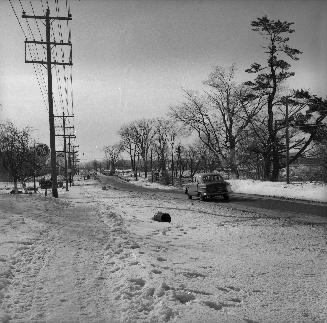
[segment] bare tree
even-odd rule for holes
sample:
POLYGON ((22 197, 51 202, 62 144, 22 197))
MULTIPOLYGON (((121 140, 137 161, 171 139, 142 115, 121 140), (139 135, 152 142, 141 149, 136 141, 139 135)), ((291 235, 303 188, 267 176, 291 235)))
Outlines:
POLYGON ((208 97, 202 96, 193 91, 183 89, 186 100, 179 105, 171 107, 170 108, 172 118, 182 123, 190 129, 196 132, 200 141, 210 149, 215 156, 218 163, 221 163, 221 159, 225 159, 226 156, 223 150, 223 140, 220 134, 222 130, 222 126, 217 116, 212 113, 208 97))
POLYGON ((252 90, 244 84, 237 84, 234 82, 235 74, 235 66, 233 65, 227 71, 224 67, 217 66, 204 83, 209 86, 209 90, 205 92, 205 95, 197 95, 194 91, 184 90, 186 101, 179 105, 171 108, 172 116, 175 120, 179 120, 186 126, 196 132, 200 140, 212 153, 216 159, 216 163, 231 170, 232 177, 239 177, 238 170, 237 149, 244 136, 245 130, 250 124, 251 120, 258 114, 262 106, 262 99, 252 90))
POLYGON ((104 148, 105 155, 110 164, 110 170, 113 174, 115 172, 115 168, 121 152, 122 152, 122 148, 121 144, 116 144, 112 145, 109 145, 105 147, 104 148))
POLYGON ((157 155, 158 163, 158 167, 161 172, 167 183, 169 182, 169 177, 167 168, 167 164, 170 158, 171 162, 171 166, 172 176, 174 171, 174 151, 177 141, 180 136, 185 135, 185 130, 177 123, 173 119, 159 118, 155 120, 155 134, 152 140, 152 146, 157 155))
POLYGON ((119 134, 121 138, 121 142, 120 144, 122 148, 122 150, 127 152, 130 158, 131 164, 132 169, 134 173, 134 175, 137 179, 136 164, 137 148, 137 144, 135 138, 133 124, 131 123, 122 126, 119 131, 119 134))
POLYGON ((143 119, 135 121, 131 125, 131 133, 139 155, 140 155, 143 161, 143 169, 145 174, 145 178, 147 178, 148 168, 148 157, 151 144, 155 135, 155 121, 151 119, 143 119))
POLYGON ((256 93, 244 84, 237 85, 234 80, 235 76, 235 64, 227 69, 217 66, 204 83, 210 87, 210 91, 205 93, 207 93, 212 104, 213 113, 212 114, 213 118, 217 118, 221 130, 220 134, 223 138, 222 144, 223 148, 226 153, 228 167, 231 171, 232 177, 237 178, 239 177, 237 157, 237 147, 244 137, 245 130, 256 115, 258 114, 262 107, 262 98, 256 93))

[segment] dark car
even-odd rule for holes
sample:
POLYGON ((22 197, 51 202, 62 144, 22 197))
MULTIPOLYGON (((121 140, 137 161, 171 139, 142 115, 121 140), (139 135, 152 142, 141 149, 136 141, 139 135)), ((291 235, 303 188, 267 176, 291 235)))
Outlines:
POLYGON ((185 192, 188 196, 189 199, 192 199, 192 196, 199 197, 202 201, 219 196, 222 196, 225 200, 229 200, 229 194, 231 193, 230 184, 224 180, 220 174, 214 173, 202 173, 194 176, 193 181, 185 185, 185 192))
MULTIPOLYGON (((52 183, 51 179, 47 179, 43 178, 39 181, 39 184, 42 190, 43 189, 51 189, 52 187, 52 183)), ((57 186, 58 188, 62 188, 63 186, 63 181, 62 179, 58 179, 57 182, 57 186)))

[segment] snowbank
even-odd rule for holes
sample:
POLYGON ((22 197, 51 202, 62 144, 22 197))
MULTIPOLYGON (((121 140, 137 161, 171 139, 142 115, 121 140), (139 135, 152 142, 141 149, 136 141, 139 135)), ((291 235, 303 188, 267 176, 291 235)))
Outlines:
POLYGON ((302 182, 287 184, 284 182, 272 182, 253 180, 227 180, 231 185, 232 191, 236 193, 253 194, 276 197, 280 197, 292 199, 298 199, 314 201, 323 202, 327 202, 327 188, 326 184, 314 182, 302 182))
MULTIPOLYGON (((291 199, 296 199, 320 202, 327 202, 327 185, 319 182, 299 182, 288 184, 284 182, 274 182, 254 180, 226 180, 231 184, 231 188, 234 193, 253 194, 265 196, 286 198, 291 199)), ((177 189, 173 186, 167 186, 157 183, 152 183, 143 178, 140 177, 138 181, 132 180, 129 182, 135 185, 160 189, 168 190, 177 189)))

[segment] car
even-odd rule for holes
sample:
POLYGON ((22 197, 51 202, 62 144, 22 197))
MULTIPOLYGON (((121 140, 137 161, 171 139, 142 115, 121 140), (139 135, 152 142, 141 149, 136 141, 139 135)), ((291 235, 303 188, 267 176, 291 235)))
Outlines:
POLYGON ((185 194, 187 194, 188 198, 192 200, 192 197, 199 197, 203 201, 216 197, 221 196, 226 200, 229 200, 231 191, 230 184, 224 180, 220 174, 216 173, 202 173, 196 174, 193 178, 192 182, 185 185, 185 194))
MULTIPOLYGON (((49 179, 41 178, 39 182, 39 184, 42 190, 43 189, 51 189, 52 187, 52 183, 51 179, 49 179)), ((63 180, 59 178, 57 180, 57 186, 58 188, 62 188, 63 186, 63 180)))

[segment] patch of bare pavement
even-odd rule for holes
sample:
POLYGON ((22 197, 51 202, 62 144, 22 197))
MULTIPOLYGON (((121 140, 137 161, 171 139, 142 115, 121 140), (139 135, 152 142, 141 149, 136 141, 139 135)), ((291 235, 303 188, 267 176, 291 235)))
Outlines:
POLYGON ((61 191, 59 200, 38 195, 0 195, 0 322, 236 322, 323 322, 327 320, 326 219, 315 215, 300 216, 263 209, 235 209, 227 203, 200 203, 162 192, 113 188, 111 184, 92 181, 80 181, 67 192, 61 191), (150 220, 157 211, 169 212, 172 219, 171 223, 158 222, 150 220))

